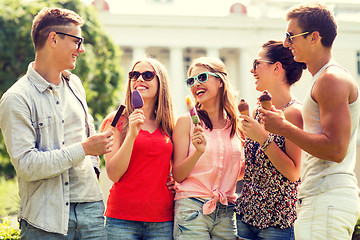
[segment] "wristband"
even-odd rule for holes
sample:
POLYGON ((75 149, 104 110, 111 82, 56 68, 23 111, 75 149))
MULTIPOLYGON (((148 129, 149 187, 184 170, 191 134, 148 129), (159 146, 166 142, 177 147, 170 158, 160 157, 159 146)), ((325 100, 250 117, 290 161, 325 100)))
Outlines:
POLYGON ((266 140, 260 148, 260 151, 261 149, 264 153, 265 151, 273 140, 274 138, 275 137, 271 134, 269 134, 266 140))

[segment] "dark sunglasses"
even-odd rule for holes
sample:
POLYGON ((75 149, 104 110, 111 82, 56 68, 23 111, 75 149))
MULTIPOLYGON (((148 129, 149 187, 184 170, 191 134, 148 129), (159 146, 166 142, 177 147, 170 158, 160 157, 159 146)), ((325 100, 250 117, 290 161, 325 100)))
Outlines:
POLYGON ((65 33, 61 32, 56 32, 56 34, 59 34, 75 38, 79 40, 79 42, 77 44, 78 48, 77 49, 79 50, 81 46, 81 45, 84 41, 84 38, 80 37, 65 33))
POLYGON ((141 75, 143 79, 143 80, 148 81, 149 81, 153 80, 156 75, 157 74, 153 71, 146 71, 141 73, 137 71, 132 71, 130 72, 129 73, 129 80, 133 81, 137 81, 137 80, 140 76, 141 75))
POLYGON ((293 35, 292 35, 288 32, 286 32, 285 35, 286 35, 286 39, 290 45, 293 44, 293 40, 292 39, 299 36, 305 35, 311 33, 309 32, 304 32, 299 34, 293 35))
POLYGON ((195 84, 195 80, 196 80, 200 83, 205 83, 208 79, 208 75, 213 75, 211 76, 219 77, 219 75, 215 73, 209 72, 203 72, 205 73, 201 73, 196 76, 192 77, 186 79, 185 81, 188 87, 190 88, 195 84))
POLYGON ((274 64, 274 62, 266 60, 258 59, 254 59, 253 64, 253 71, 255 71, 260 62, 271 63, 269 64, 274 64))

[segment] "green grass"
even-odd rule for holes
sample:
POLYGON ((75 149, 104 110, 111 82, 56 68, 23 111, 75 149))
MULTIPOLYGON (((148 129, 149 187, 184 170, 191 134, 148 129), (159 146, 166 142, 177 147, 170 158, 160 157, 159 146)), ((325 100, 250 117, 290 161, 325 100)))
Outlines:
POLYGON ((0 208, 0 217, 4 217, 14 215, 16 215, 18 211, 20 200, 18 193, 18 186, 16 178, 11 179, 7 180, 3 177, 1 177, 0 180, 0 203, 1 201, 0 208))

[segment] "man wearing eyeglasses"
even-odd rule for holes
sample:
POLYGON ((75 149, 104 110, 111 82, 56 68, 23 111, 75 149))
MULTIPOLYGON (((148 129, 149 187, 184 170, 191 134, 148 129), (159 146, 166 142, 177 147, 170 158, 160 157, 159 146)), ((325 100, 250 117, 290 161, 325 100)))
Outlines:
POLYGON ((88 112, 84 89, 79 78, 66 70, 75 68, 76 60, 79 54, 85 51, 81 34, 82 18, 71 10, 52 8, 43 8, 33 20, 32 37, 35 50, 35 61, 29 64, 27 73, 14 84, 2 97, 0 101, 0 126, 11 161, 16 170, 18 179, 20 200, 20 207, 18 215, 21 231, 21 239, 106 239, 104 227, 104 207, 102 194, 98 184, 96 174, 99 168, 98 155, 110 152, 112 144, 112 131, 96 135, 92 118, 88 112))
POLYGON ((360 108, 359 92, 356 82, 347 71, 336 63, 332 55, 332 45, 337 33, 337 25, 332 13, 326 6, 316 3, 312 3, 296 7, 287 14, 288 24, 284 46, 288 47, 292 52, 296 61, 306 63, 309 70, 313 77, 312 85, 304 101, 303 109, 304 131, 287 122, 281 112, 273 107, 271 111, 261 110, 261 120, 268 131, 282 135, 304 149, 301 170, 301 183, 298 189, 297 218, 295 225, 295 236, 296 240, 327 239, 350 239, 359 214, 360 209, 357 182, 354 172, 356 157, 356 142, 360 108))

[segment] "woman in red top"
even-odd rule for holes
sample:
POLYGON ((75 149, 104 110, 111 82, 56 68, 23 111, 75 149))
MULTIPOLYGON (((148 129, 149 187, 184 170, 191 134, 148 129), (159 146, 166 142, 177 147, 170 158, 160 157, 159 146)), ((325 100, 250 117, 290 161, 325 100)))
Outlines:
MULTIPOLYGON (((167 186, 170 169, 173 147, 171 136, 174 124, 173 108, 169 90, 167 73, 163 65, 155 59, 145 58, 134 62, 133 66, 129 74, 129 81, 127 86, 125 103, 126 108, 114 130, 114 145, 111 152, 105 155, 106 167, 108 176, 114 183, 111 189, 107 204, 106 217, 106 230, 108 239, 172 239, 173 221, 173 193, 167 186), (144 103, 143 107, 136 109, 132 106, 132 93, 135 89, 139 91, 144 103)), ((111 122, 114 117, 115 111, 106 117, 101 127, 102 131, 111 128, 111 122)))

